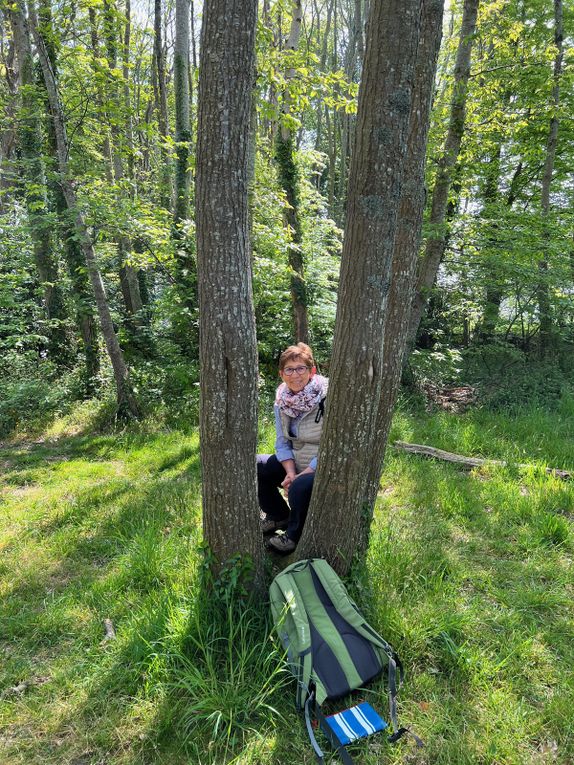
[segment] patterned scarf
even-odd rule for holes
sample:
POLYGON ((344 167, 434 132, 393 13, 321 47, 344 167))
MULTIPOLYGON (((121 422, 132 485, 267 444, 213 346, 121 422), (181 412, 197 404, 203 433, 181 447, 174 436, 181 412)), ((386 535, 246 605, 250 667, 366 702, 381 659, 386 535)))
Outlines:
POLYGON ((277 389, 275 404, 289 417, 295 418, 312 410, 326 395, 328 387, 328 379, 316 373, 310 380, 308 384, 299 392, 291 392, 286 383, 282 382, 277 389))

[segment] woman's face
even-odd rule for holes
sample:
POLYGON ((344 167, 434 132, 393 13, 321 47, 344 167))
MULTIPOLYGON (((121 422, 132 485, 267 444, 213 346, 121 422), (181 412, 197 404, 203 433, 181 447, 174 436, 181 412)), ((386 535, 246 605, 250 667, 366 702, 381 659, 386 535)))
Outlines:
POLYGON ((309 382, 313 374, 313 370, 308 368, 304 362, 298 357, 287 362, 284 368, 279 373, 282 380, 292 392, 296 393, 302 390, 309 382))

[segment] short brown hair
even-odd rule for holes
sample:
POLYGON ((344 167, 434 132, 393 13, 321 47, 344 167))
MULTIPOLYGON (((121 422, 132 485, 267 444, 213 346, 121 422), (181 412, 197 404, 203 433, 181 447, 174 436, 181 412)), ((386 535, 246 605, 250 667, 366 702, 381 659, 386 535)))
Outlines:
POLYGON ((282 352, 279 361, 279 370, 282 371, 289 361, 290 362, 299 359, 310 369, 314 366, 314 361, 312 352, 310 347, 304 343, 301 342, 295 345, 292 345, 282 352))

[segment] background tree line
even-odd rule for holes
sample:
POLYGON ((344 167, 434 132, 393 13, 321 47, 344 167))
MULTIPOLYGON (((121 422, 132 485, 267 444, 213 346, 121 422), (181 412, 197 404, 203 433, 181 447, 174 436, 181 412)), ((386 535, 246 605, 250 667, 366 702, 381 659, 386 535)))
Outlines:
MULTIPOLYGON (((103 2, 49 3, 2 2, 1 252, 0 321, 3 385, 0 403, 0 426, 7 433, 34 412, 45 416, 75 398, 92 396, 115 382, 117 411, 126 418, 163 407, 169 416, 195 419, 199 360, 199 314, 194 202, 198 131, 201 8, 180 0, 174 6, 103 2)), ((416 71, 409 131, 412 150, 396 226, 386 208, 390 229, 377 233, 393 238, 396 260, 385 259, 389 278, 388 327, 408 328, 405 380, 417 383, 471 382, 482 386, 483 400, 495 405, 537 396, 552 398, 571 377, 574 312, 571 177, 572 133, 571 6, 538 2, 466 0, 448 6, 437 70, 416 71), (425 147, 427 119, 416 133, 416 118, 433 96, 427 158, 414 150, 425 147), (419 220, 424 211, 423 242, 417 259, 419 220)), ((265 4, 259 9, 253 98, 244 122, 250 130, 245 159, 250 188, 248 226, 252 249, 253 291, 262 381, 273 387, 277 352, 295 338, 310 341, 328 369, 335 319, 343 225, 351 242, 345 284, 352 283, 353 247, 361 249, 360 210, 346 191, 370 178, 368 162, 350 184, 351 148, 358 145, 357 95, 364 68, 371 5, 360 0, 265 4)), ((362 493, 374 493, 404 354, 392 334, 385 338, 388 390, 377 388, 370 416, 381 447, 362 493)), ((330 372, 334 377, 350 358, 363 329, 356 325, 330 372)), ((429 30, 440 33, 441 3, 420 5, 434 15, 429 30)), ((412 57, 424 38, 424 20, 417 19, 412 57)), ((407 144, 393 146, 388 172, 407 144)), ((377 129, 380 138, 394 127, 382 121, 377 129)), ((198 209, 219 204, 209 193, 198 209)), ((393 38, 371 42, 380 52, 393 38)), ((340 344, 349 324, 340 319, 340 344)), ((379 286, 386 302, 386 275, 379 286)), ((348 295, 341 289, 341 314, 348 295)))

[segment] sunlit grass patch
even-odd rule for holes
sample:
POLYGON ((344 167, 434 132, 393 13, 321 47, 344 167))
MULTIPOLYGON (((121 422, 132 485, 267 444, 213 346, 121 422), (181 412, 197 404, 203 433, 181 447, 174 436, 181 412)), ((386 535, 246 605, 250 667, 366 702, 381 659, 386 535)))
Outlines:
MULTIPOLYGON (((266 605, 251 606, 229 583, 218 584, 217 597, 205 587, 201 558, 199 443, 196 433, 184 434, 146 425, 116 434, 82 435, 81 429, 53 431, 53 441, 7 445, 2 454, 0 551, 0 714, 2 765, 231 765, 279 765, 314 762, 301 717, 294 709, 294 682, 286 670, 266 605), (115 638, 106 636, 106 619, 114 626, 115 638)), ((458 452, 509 460, 507 467, 488 465, 467 473, 453 466, 388 450, 367 559, 348 584, 372 624, 396 647, 405 665, 408 681, 399 696, 400 719, 425 739, 425 749, 418 751, 407 742, 393 748, 380 736, 352 749, 360 765, 466 765, 568 765, 574 761, 574 738, 570 731, 574 696, 574 594, 573 557, 574 485, 545 473, 546 464, 572 469, 571 426, 560 414, 497 416, 477 411, 460 416, 404 412, 397 414, 392 436, 458 452)), ((385 717, 388 713, 384 683, 373 684, 373 703, 385 717)), ((273 450, 273 428, 262 427, 262 450, 273 450)))

